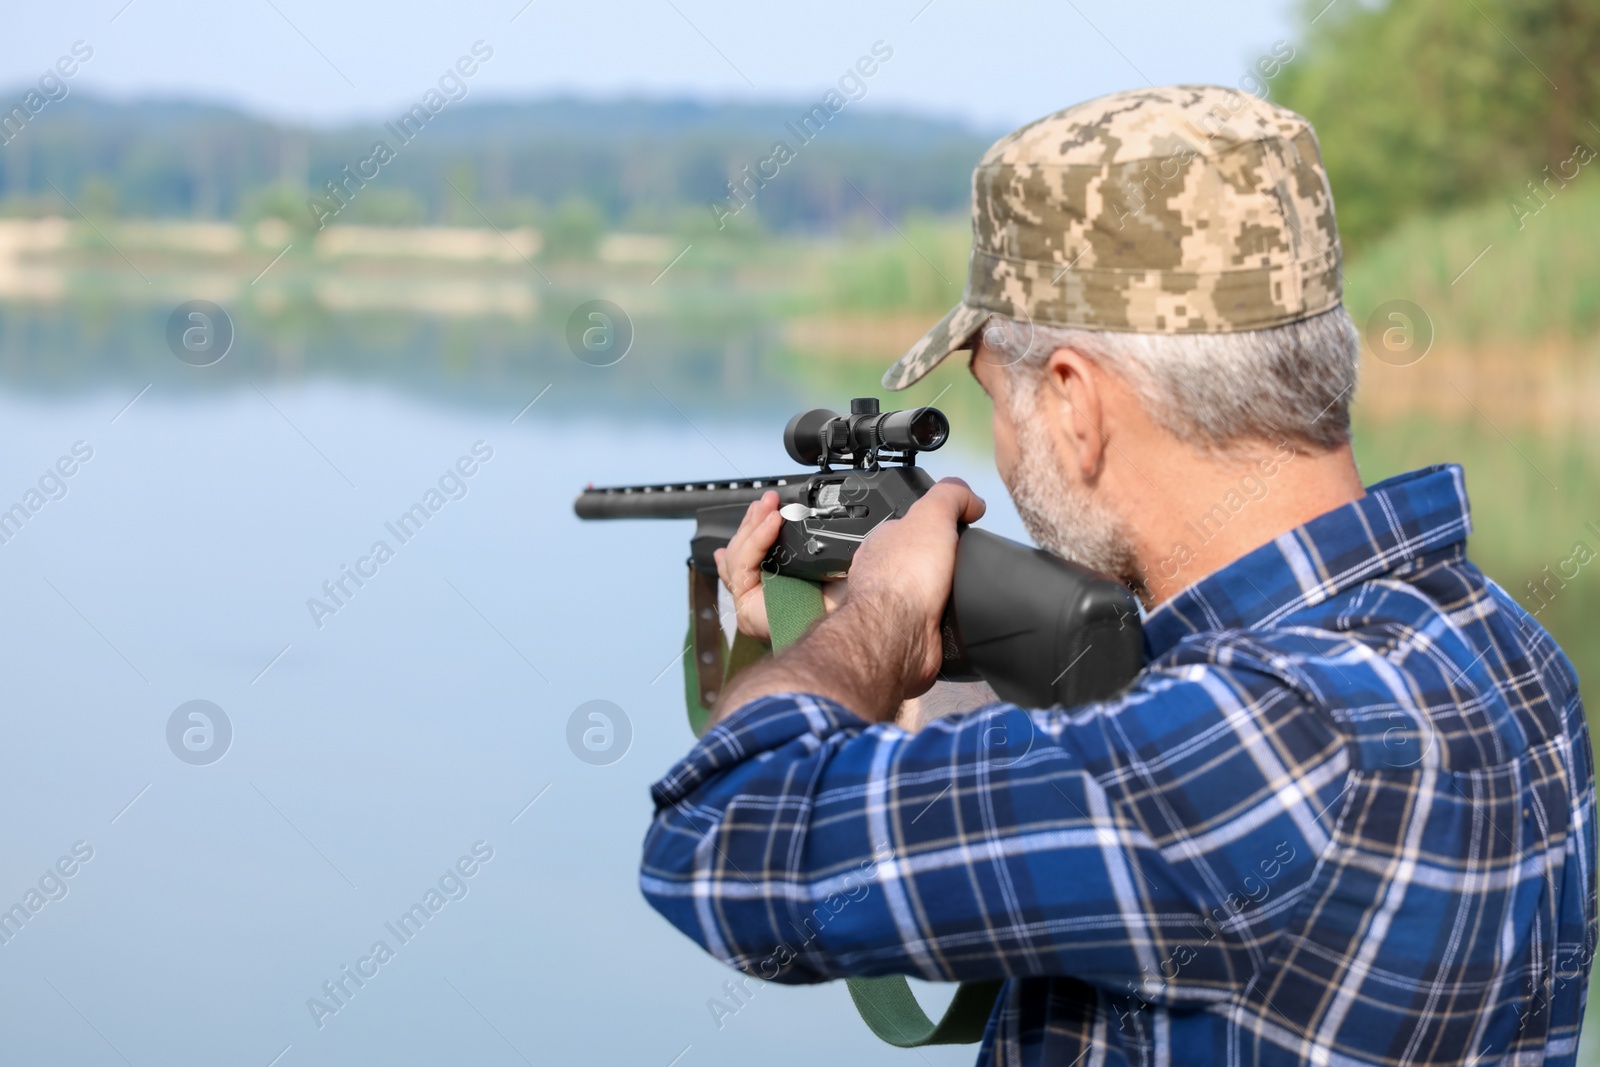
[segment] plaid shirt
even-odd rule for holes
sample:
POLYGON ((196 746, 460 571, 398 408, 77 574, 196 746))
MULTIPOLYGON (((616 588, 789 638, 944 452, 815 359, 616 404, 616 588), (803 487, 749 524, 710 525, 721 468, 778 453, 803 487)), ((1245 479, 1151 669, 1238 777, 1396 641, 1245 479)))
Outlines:
POLYGON ((1147 618, 1148 667, 1119 699, 1069 709, 1027 710, 1002 704, 936 721, 913 735, 891 724, 869 726, 839 704, 801 693, 766 697, 736 710, 653 788, 658 813, 645 845, 641 887, 654 908, 720 959, 759 977, 790 983, 893 973, 944 981, 1007 978, 979 1060, 991 1064, 1573 1064, 1596 933, 1593 763, 1574 670, 1547 633, 1464 557, 1469 513, 1460 468, 1437 467, 1389 480, 1192 585, 1147 618))

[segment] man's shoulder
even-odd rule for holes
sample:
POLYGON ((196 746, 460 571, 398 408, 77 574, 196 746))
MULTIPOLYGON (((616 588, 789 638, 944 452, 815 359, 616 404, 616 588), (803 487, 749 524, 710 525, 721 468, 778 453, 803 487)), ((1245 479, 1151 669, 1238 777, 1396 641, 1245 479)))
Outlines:
POLYGON ((1292 698, 1331 721, 1375 767, 1410 766, 1395 757, 1438 751, 1448 766, 1484 765, 1563 733, 1572 734, 1582 717, 1575 672, 1552 637, 1506 593, 1457 553, 1354 583, 1326 599, 1267 617, 1248 627, 1196 632, 1184 637, 1148 666, 1147 673, 1228 685, 1265 705, 1292 698), (1275 702, 1266 697, 1274 688, 1284 691, 1275 702))
POLYGON ((1133 759, 1150 770, 1154 760, 1173 769, 1178 779, 1200 767, 1251 749, 1264 735, 1290 763, 1311 764, 1326 759, 1343 743, 1333 723, 1306 694, 1305 678, 1291 658, 1245 630, 1220 630, 1191 635, 1148 664, 1117 698, 1065 711, 1063 727, 1073 731, 1085 752, 1099 753, 1111 767, 1133 759))

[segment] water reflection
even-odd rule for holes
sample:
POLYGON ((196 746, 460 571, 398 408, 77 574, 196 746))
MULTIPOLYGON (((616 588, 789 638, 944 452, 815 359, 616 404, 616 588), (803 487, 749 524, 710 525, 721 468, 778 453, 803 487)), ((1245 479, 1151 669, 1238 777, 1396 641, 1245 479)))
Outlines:
POLYGON ((475 407, 520 403, 552 381, 561 404, 617 410, 649 402, 648 378, 676 386, 682 403, 701 408, 760 405, 794 383, 782 373, 783 334, 757 310, 734 298, 718 309, 659 307, 618 293, 609 297, 630 315, 637 336, 627 359, 613 368, 590 367, 575 359, 564 334, 569 313, 594 296, 591 291, 561 290, 542 296, 542 312, 529 318, 489 315, 462 319, 412 311, 334 310, 310 296, 268 309, 259 303, 219 301, 232 320, 236 340, 226 358, 213 367, 195 368, 175 359, 166 341, 167 318, 183 300, 162 304, 79 299, 56 305, 0 305, 0 385, 14 392, 41 395, 136 389, 153 382, 158 393, 202 396, 236 390, 249 383, 296 382, 321 379, 380 386, 429 402, 475 407))

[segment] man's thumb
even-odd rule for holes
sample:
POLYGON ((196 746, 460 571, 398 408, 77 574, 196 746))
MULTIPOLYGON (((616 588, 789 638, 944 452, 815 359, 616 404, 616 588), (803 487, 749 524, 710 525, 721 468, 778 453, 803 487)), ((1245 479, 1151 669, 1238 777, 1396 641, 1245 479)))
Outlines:
POLYGON ((964 480, 956 477, 949 477, 940 480, 928 493, 930 497, 938 494, 941 504, 948 507, 956 521, 966 523, 976 522, 986 511, 986 504, 983 499, 973 492, 964 480))

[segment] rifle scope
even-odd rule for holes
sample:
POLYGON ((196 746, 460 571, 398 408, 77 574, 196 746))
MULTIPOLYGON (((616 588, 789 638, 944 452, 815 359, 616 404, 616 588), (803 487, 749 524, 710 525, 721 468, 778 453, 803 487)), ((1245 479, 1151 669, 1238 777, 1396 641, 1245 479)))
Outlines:
POLYGON ((858 398, 851 401, 851 413, 845 417, 827 409, 813 409, 794 416, 786 426, 783 437, 786 450, 795 461, 809 466, 824 465, 849 457, 853 459, 872 455, 881 450, 898 453, 910 463, 916 452, 937 450, 949 436, 949 422, 943 413, 932 407, 880 412, 877 398, 858 398))

